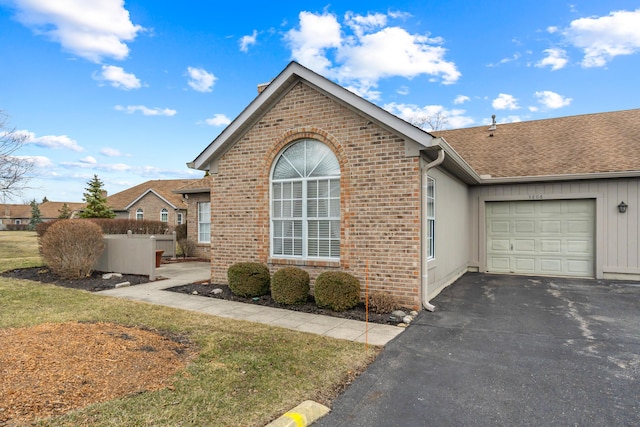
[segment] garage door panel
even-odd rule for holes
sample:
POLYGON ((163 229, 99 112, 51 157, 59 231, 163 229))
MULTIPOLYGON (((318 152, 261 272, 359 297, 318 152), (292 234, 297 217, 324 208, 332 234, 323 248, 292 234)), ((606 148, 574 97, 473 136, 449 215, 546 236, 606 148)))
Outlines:
POLYGON ((562 261, 559 259, 545 259, 540 259, 540 270, 542 274, 557 275, 561 274, 563 269, 562 266, 562 261))
POLYGON ((523 233, 524 234, 530 234, 534 232, 535 232, 535 221, 531 220, 517 220, 516 222, 515 220, 515 225, 514 229, 515 233, 519 234, 523 233))
POLYGON ((530 252, 534 253, 536 250, 535 239, 516 239, 515 241, 514 250, 517 252, 530 252))
POLYGON ((490 224, 490 230, 492 234, 505 233, 509 234, 511 230, 510 223, 511 222, 507 221, 493 220, 490 224))
POLYGON ((557 239, 552 240, 550 239, 540 239, 540 251, 543 253, 551 253, 560 254, 562 251, 562 247, 561 240, 557 239))
POLYGON ((489 202, 486 203, 487 271, 535 274, 581 276, 594 277, 594 266, 595 200, 573 200, 489 202))
POLYGON ((560 234, 562 231, 561 225, 561 221, 557 220, 539 220, 540 228, 541 233, 550 234, 560 234))

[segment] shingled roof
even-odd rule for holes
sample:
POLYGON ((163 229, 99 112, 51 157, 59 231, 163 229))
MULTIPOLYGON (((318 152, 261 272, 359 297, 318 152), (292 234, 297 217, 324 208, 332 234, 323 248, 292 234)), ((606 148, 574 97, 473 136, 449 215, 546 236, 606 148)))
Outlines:
POLYGON ((149 192, 153 192, 160 196, 177 208, 186 208, 182 200, 182 196, 172 191, 185 186, 191 182, 200 180, 188 179, 176 179, 174 180, 151 180, 107 197, 107 203, 113 210, 127 210, 131 204, 149 192))
POLYGON ((40 204, 39 205, 40 212, 43 219, 54 219, 59 217, 63 206, 66 203, 68 208, 70 212, 74 212, 77 214, 78 212, 86 207, 86 203, 67 202, 62 202, 48 201, 40 204))
POLYGON ((640 109, 582 115, 497 125, 495 130, 489 130, 489 125, 461 129, 429 132, 438 137, 443 137, 450 146, 481 176, 502 177, 531 177, 581 174, 635 172, 640 172, 640 109))

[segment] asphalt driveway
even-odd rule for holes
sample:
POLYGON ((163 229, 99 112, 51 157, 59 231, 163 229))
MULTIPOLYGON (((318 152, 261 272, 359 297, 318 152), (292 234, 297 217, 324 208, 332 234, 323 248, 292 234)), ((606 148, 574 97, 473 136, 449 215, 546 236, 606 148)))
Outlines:
POLYGON ((464 276, 434 299, 435 313, 422 312, 408 330, 389 343, 379 358, 334 404, 332 412, 317 422, 318 426, 491 426, 499 425, 572 426, 640 426, 640 282, 631 282, 494 275, 469 273, 464 276))

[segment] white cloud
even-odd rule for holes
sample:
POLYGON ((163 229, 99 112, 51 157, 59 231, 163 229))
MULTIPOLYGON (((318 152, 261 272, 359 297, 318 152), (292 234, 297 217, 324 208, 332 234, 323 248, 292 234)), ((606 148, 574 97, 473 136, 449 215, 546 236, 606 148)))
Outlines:
POLYGON ((135 39, 136 35, 145 29, 139 25, 135 25, 131 22, 129 13, 125 8, 123 0, 101 0, 97 1, 75 0, 14 0, 13 4, 17 10, 16 19, 37 34, 41 34, 58 43, 66 50, 73 54, 95 62, 99 62, 106 57, 122 60, 129 56, 129 49, 126 43, 135 39))
POLYGON ((539 91, 534 94, 540 104, 549 109, 557 109, 566 106, 570 105, 572 99, 564 97, 554 92, 550 91, 539 91))
POLYGON ((582 63, 583 67, 603 67, 616 56, 623 55, 630 55, 640 51, 640 8, 633 11, 613 11, 608 16, 581 18, 571 22, 569 28, 564 30, 563 35, 572 45, 583 50, 584 56, 582 63))
POLYGON ((54 166, 53 162, 48 158, 44 156, 15 156, 15 158, 29 161, 31 163, 36 167, 41 168, 50 168, 54 166))
POLYGON ((126 90, 137 89, 141 88, 141 82, 134 74, 125 72, 124 68, 110 65, 103 65, 101 73, 98 75, 94 75, 94 79, 102 81, 108 81, 113 87, 126 90))
POLYGON ((93 165, 97 164, 97 160, 92 156, 88 156, 80 160, 81 163, 84 163, 93 165))
POLYGON ((545 49, 544 52, 547 56, 534 65, 541 68, 546 66, 550 66, 552 71, 564 68, 568 62, 566 55, 566 51, 562 49, 556 48, 545 49))
POLYGON ((396 92, 401 95, 408 95, 410 92, 410 90, 408 86, 402 85, 404 86, 399 87, 396 92))
POLYGON ((498 97, 492 101, 492 107, 498 110, 505 110, 503 109, 514 110, 519 109, 516 98, 508 94, 500 93, 498 97))
POLYGON ((188 85, 193 89, 199 92, 211 92, 215 82, 217 79, 214 74, 208 72, 202 68, 188 67, 187 71, 189 78, 188 85))
POLYGON ((377 99, 381 93, 376 90, 380 79, 395 77, 413 78, 422 75, 438 78, 445 84, 455 83, 461 75, 454 63, 445 60, 446 49, 441 46, 443 40, 436 37, 432 38, 427 35, 412 34, 397 26, 387 26, 389 18, 399 17, 398 13, 358 15, 351 12, 346 13, 344 26, 339 23, 337 17, 331 13, 316 14, 309 12, 300 12, 298 28, 289 30, 285 37, 293 59, 321 74, 339 81, 342 85, 360 95, 373 100, 377 99))
POLYGON ((470 101, 470 98, 467 96, 463 95, 459 95, 454 99, 453 103, 456 105, 459 105, 464 103, 470 101))
POLYGON ((516 61, 521 58, 522 55, 520 53, 516 52, 510 57, 506 57, 502 59, 496 63, 492 64, 488 64, 489 67, 496 67, 500 65, 515 61, 516 61))
POLYGON ((432 130, 432 125, 438 128, 438 130, 454 128, 459 128, 471 125, 475 121, 470 117, 465 115, 467 111, 460 109, 447 110, 442 105, 429 105, 421 107, 413 104, 409 104, 389 103, 384 105, 383 108, 393 114, 428 131, 432 130))
POLYGON ((205 124, 213 126, 225 126, 231 123, 231 119, 229 118, 224 114, 216 114, 211 118, 205 119, 204 122, 205 124))
POLYGON ((32 144, 43 148, 58 149, 67 149, 79 152, 84 151, 83 147, 79 146, 77 142, 66 135, 47 135, 39 137, 36 137, 35 133, 25 130, 19 130, 14 133, 23 138, 25 144, 32 144))
POLYGON ((252 46, 256 44, 258 32, 255 29, 252 34, 253 35, 246 35, 242 37, 241 38, 239 42, 240 46, 240 50, 245 53, 248 52, 250 46, 252 46))
POLYGON ((299 15, 299 30, 293 29, 286 33, 285 38, 292 52, 292 58, 304 65, 323 75, 327 75, 332 62, 326 56, 326 49, 333 48, 339 48, 342 42, 341 31, 341 27, 335 15, 326 13, 322 15, 314 14, 310 12, 302 11, 299 15))
POLYGON ((126 106, 116 105, 114 110, 125 112, 129 114, 132 114, 136 112, 140 112, 146 116, 174 116, 178 112, 175 110, 166 108, 162 109, 157 107, 153 108, 149 108, 145 106, 141 105, 133 106, 126 106))
POLYGON ((107 147, 100 149, 100 153, 105 156, 110 157, 116 157, 123 156, 123 153, 119 150, 107 147))

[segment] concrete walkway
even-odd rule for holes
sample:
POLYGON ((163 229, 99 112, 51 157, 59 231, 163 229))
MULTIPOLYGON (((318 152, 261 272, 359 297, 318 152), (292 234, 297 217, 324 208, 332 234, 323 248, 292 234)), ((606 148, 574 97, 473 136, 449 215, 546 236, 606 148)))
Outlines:
POLYGON ((205 314, 272 325, 289 329, 342 339, 382 346, 405 330, 396 326, 376 324, 299 312, 208 297, 178 293, 164 290, 172 287, 210 279, 210 264, 203 262, 186 262, 184 263, 164 264, 156 270, 156 277, 161 280, 133 286, 107 290, 99 293, 106 295, 134 300, 181 309, 200 312, 205 314))

